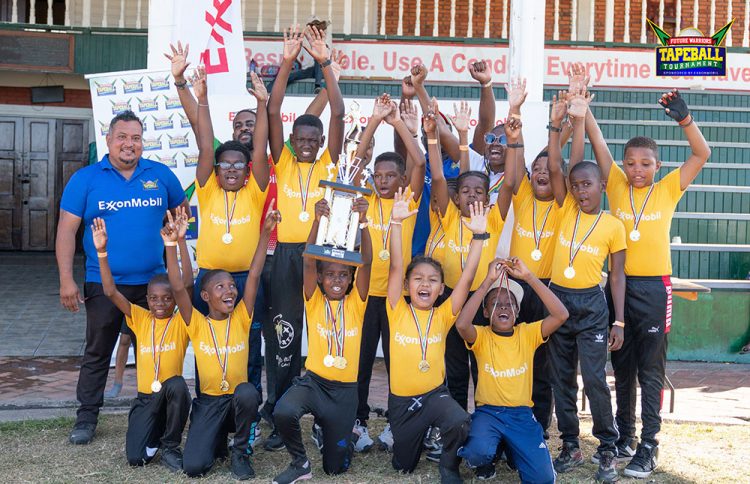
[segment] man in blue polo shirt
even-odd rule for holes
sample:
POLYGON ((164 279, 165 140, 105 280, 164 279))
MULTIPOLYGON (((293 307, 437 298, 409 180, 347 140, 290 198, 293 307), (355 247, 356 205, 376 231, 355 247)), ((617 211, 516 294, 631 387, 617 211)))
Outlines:
POLYGON ((87 444, 93 439, 107 378, 110 359, 124 316, 103 293, 98 261, 90 227, 95 216, 105 218, 110 238, 108 248, 110 265, 118 290, 133 303, 147 307, 146 294, 147 284, 153 275, 165 272, 163 261, 163 243, 159 232, 167 209, 173 209, 183 203, 185 196, 179 181, 172 171, 164 165, 141 157, 143 150, 142 140, 143 126, 139 118, 130 110, 113 117, 106 140, 109 153, 98 163, 82 168, 71 177, 63 192, 56 244, 56 253, 60 277, 60 294, 62 306, 73 312, 79 311, 79 303, 85 303, 87 320, 86 344, 77 387, 77 398, 80 403, 76 423, 69 437, 72 444, 87 444), (81 298, 77 284, 73 277, 73 264, 76 242, 76 234, 82 222, 84 226, 83 244, 86 256, 85 299, 81 298))

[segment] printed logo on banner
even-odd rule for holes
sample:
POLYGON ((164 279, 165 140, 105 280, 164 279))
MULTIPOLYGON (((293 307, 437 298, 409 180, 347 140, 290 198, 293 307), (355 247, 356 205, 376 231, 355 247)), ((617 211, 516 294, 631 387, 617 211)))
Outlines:
POLYGON ((162 136, 161 135, 155 138, 143 138, 143 151, 151 151, 158 150, 162 149, 162 145, 161 140, 162 136))
POLYGON ((180 118, 179 120, 181 129, 182 128, 190 128, 191 124, 187 116, 182 113, 179 113, 180 118))
POLYGON ((159 130, 165 130, 174 128, 174 123, 172 119, 174 114, 169 115, 171 116, 165 117, 160 118, 155 116, 152 117, 153 121, 153 129, 158 131, 159 130))
POLYGON ((118 94, 117 93, 115 83, 114 81, 108 83, 104 82, 100 82, 94 81, 96 88, 96 92, 98 97, 114 95, 118 94))
POLYGON ((139 79, 133 80, 123 80, 123 92, 126 94, 143 92, 143 82, 142 84, 143 76, 139 79))
POLYGON ((100 132, 102 136, 107 136, 109 132, 110 127, 109 123, 106 123, 99 121, 100 127, 100 132))
POLYGON ((185 167, 190 167, 197 166, 199 157, 197 153, 186 153, 182 152, 185 167))
POLYGON ((722 77, 726 76, 726 48, 722 45, 735 19, 733 19, 710 37, 706 37, 698 28, 692 27, 681 30, 677 36, 672 37, 653 22, 647 19, 649 25, 658 39, 662 46, 656 48, 656 73, 657 77, 672 76, 717 76, 722 77))
POLYGON ((166 155, 161 155, 157 154, 156 156, 159 162, 171 168, 176 168, 177 166, 177 156, 176 154, 170 155, 172 156, 166 155))
POLYGON ((182 109, 182 106, 178 96, 164 96, 165 98, 165 108, 168 109, 182 109))
POLYGON ((158 111, 159 109, 158 100, 157 96, 153 98, 136 98, 138 102, 138 108, 139 112, 158 111))
POLYGON ((189 147, 188 132, 183 135, 172 136, 168 134, 169 142, 169 148, 184 148, 189 147))
POLYGON ((149 76, 148 78, 150 83, 150 91, 155 91, 170 90, 169 79, 169 75, 167 75, 163 78, 157 77, 153 78, 149 76))
POLYGON ((126 101, 114 101, 110 100, 112 107, 112 114, 116 116, 117 115, 129 110, 131 110, 130 103, 130 98, 126 101))

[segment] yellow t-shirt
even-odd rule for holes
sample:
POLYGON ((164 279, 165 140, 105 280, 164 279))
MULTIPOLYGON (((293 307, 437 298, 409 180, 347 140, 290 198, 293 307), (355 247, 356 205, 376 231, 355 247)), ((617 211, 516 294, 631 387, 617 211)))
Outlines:
MULTIPOLYGON (((629 236, 634 227, 635 218, 630 202, 630 185, 624 172, 619 166, 612 164, 607 184, 607 192, 611 213, 622 221, 625 228, 627 248, 626 253, 625 274, 635 276, 656 276, 671 275, 672 271, 670 249, 670 228, 675 209, 684 192, 680 186, 680 168, 672 171, 659 181, 653 184, 653 190, 642 214, 638 227, 640 238, 637 242, 632 241, 629 236)), ((633 188, 634 202, 636 214, 642 209, 649 187, 633 188)))
POLYGON ((390 392, 398 396, 414 396, 426 393, 443 384, 445 380, 445 346, 448 332, 453 325, 458 314, 452 314, 452 301, 450 297, 438 307, 434 308, 432 322, 428 332, 427 327, 430 311, 414 309, 421 329, 427 339, 427 351, 426 358, 429 364, 429 371, 423 372, 418 368, 422 357, 419 334, 410 307, 402 296, 398 302, 396 308, 392 309, 390 303, 386 301, 386 306, 390 331, 390 392))
MULTIPOLYGON (((560 223, 555 242, 555 248, 552 266, 551 282, 560 286, 575 289, 581 289, 593 287, 600 283, 603 265, 609 254, 618 252, 626 249, 625 230, 621 222, 610 214, 602 213, 599 221, 594 230, 585 241, 578 252, 573 262, 575 276, 571 279, 564 277, 564 271, 569 265, 571 242, 579 207, 572 195, 568 194, 559 212, 560 223)), ((595 222, 597 215, 581 213, 580 221, 575 240, 576 244, 580 244, 586 234, 595 222)))
POLYGON ((330 301, 330 307, 336 321, 336 327, 339 331, 344 330, 343 341, 343 356, 347 363, 345 368, 341 369, 332 366, 327 368, 324 364, 325 355, 337 356, 341 355, 337 352, 336 333, 332 331, 334 321, 326 317, 327 310, 325 302, 326 298, 318 287, 311 298, 305 301, 305 315, 307 324, 308 346, 308 353, 305 365, 306 369, 328 380, 343 382, 357 382, 364 314, 367 302, 360 298, 357 288, 353 287, 350 293, 341 301, 330 301), (339 312, 343 302, 343 325, 340 324, 342 316, 339 312))
POLYGON ((196 248, 198 267, 206 269, 221 269, 231 272, 248 271, 252 257, 258 242, 266 194, 260 190, 254 177, 250 176, 246 185, 236 192, 224 192, 213 173, 202 188, 196 180, 196 194, 198 198, 200 215, 199 235, 196 248), (227 213, 231 214, 230 231, 232 242, 226 245, 222 239, 226 232, 227 213), (235 213, 231 213, 233 204, 235 213))
POLYGON ((534 350, 544 342, 541 332, 541 320, 533 323, 523 323, 516 325, 512 336, 501 336, 494 333, 489 326, 475 326, 478 336, 472 345, 465 345, 476 355, 478 371, 478 382, 475 396, 476 406, 489 405, 515 407, 524 406, 533 407, 532 394, 534 350))
POLYGON ((555 236, 559 220, 558 214, 559 208, 554 199, 549 201, 540 201, 535 199, 531 183, 527 177, 523 176, 518 192, 513 197, 513 208, 515 221, 510 248, 510 256, 522 259, 532 273, 541 279, 549 279, 551 275, 555 236), (538 261, 533 261, 532 254, 536 247, 534 236, 534 207, 536 201, 536 229, 540 232, 539 241, 539 248, 543 257, 538 261))
MULTIPOLYGON (((444 258, 442 262, 445 275, 445 283, 449 288, 454 288, 460 278, 471 244, 473 233, 461 223, 461 216, 458 207, 449 201, 446 212, 441 221, 446 234, 444 258)), ((494 259, 497 246, 504 224, 500 212, 496 206, 492 206, 488 215, 486 231, 491 235, 489 239, 484 241, 481 258, 471 288, 472 292, 477 289, 486 276, 489 263, 494 259)), ((468 222, 469 218, 463 218, 468 222)))
MULTIPOLYGON (((387 289, 390 259, 382 260, 379 253, 385 248, 389 249, 390 233, 384 247, 383 237, 388 230, 394 199, 383 199, 374 194, 366 197, 369 204, 367 216, 370 223, 369 230, 372 241, 372 249, 373 257, 369 290, 369 296, 387 297, 387 289), (381 205, 382 207, 382 220, 381 217, 381 205)), ((411 260, 413 234, 416 222, 416 217, 412 216, 402 222, 401 231, 402 251, 404 260, 403 267, 407 267, 411 260)), ((420 200, 412 200, 409 204, 409 210, 416 210, 419 206, 420 200)))
POLYGON ((445 233, 439 215, 431 209, 429 213, 430 227, 430 233, 425 248, 425 255, 434 259, 442 264, 445 256, 445 233))
POLYGON ((200 387, 201 393, 216 396, 227 394, 233 394, 237 385, 248 381, 247 368, 249 353, 249 331, 252 319, 252 315, 248 313, 244 301, 240 301, 236 306, 228 319, 218 321, 210 320, 216 340, 215 346, 208 319, 195 309, 191 317, 191 323, 187 328, 187 332, 193 345, 198 370, 200 377, 200 387), (221 391, 220 386, 222 378, 222 370, 221 366, 224 362, 227 346, 229 351, 226 357, 226 380, 229 384, 229 391, 221 391), (231 324, 227 343, 227 323, 231 324))
MULTIPOLYGON (((315 215, 315 204, 324 197, 325 189, 319 186, 320 181, 328 179, 328 166, 331 162, 331 157, 327 147, 323 152, 322 156, 313 163, 300 163, 285 144, 278 162, 275 166, 277 185, 277 201, 276 205, 282 216, 282 221, 278 225, 278 241, 282 243, 305 243, 308 237, 315 215), (307 198, 303 208, 309 215, 309 219, 305 223, 298 218, 303 210, 302 193, 307 186, 307 198)), ((337 168, 332 171, 335 180, 337 168)))
POLYGON ((154 348, 159 357, 158 380, 162 383, 173 376, 182 375, 183 364, 188 341, 188 337, 182 317, 177 311, 171 319, 154 319, 151 312, 135 304, 131 304, 131 316, 126 318, 126 323, 135 335, 137 344, 137 355, 136 359, 138 392, 152 394, 151 386, 155 378, 154 348), (152 321, 155 321, 155 329, 152 329, 152 321), (152 345, 152 333, 154 337, 152 345))

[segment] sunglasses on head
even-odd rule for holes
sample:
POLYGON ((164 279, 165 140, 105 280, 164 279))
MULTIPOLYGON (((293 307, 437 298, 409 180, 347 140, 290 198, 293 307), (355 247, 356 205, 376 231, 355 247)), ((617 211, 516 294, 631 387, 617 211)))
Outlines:
POLYGON ((504 134, 498 136, 493 133, 486 133, 484 136, 485 143, 489 145, 497 142, 498 143, 504 145, 506 144, 506 138, 504 134))
POLYGON ((214 164, 216 166, 222 169, 227 170, 233 168, 236 170, 242 170, 247 167, 247 163, 238 161, 233 163, 225 161, 221 161, 214 164))

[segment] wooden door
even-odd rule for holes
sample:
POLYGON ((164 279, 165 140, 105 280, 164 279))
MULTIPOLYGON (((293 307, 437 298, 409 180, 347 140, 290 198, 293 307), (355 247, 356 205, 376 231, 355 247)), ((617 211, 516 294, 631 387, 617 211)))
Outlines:
MULTIPOLYGON (((89 121, 77 119, 59 119, 56 125, 56 150, 57 174, 55 204, 55 223, 58 220, 60 201, 64 189, 73 174, 78 170, 88 164, 89 150, 89 121)), ((83 229, 82 223, 77 236, 77 252, 82 250, 81 240, 83 229)), ((57 229, 55 224, 55 233, 57 229)))
POLYGON ((21 204, 22 168, 22 143, 23 125, 22 118, 6 117, 0 117, 0 250, 7 250, 19 249, 21 244, 21 213, 20 208, 21 204))
POLYGON ((55 238, 55 222, 56 218, 55 209, 56 202, 55 183, 56 179, 55 146, 55 135, 56 121, 37 118, 25 118, 24 123, 23 146, 22 196, 21 245, 21 250, 53 250, 55 238))

